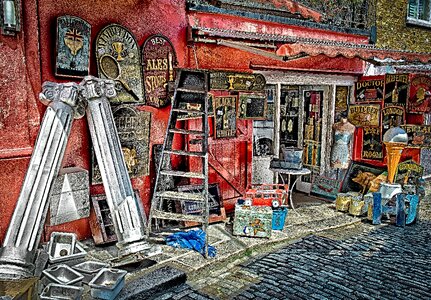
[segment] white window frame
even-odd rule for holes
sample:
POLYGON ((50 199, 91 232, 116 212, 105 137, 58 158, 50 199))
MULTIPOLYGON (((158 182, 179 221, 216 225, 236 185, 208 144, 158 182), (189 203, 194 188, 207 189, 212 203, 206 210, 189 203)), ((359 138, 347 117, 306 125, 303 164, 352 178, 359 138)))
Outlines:
POLYGON ((416 7, 415 11, 416 15, 415 17, 409 16, 410 8, 410 4, 408 0, 407 7, 407 24, 417 25, 431 28, 431 0, 415 0, 416 2, 416 7), (419 5, 420 1, 423 1, 428 2, 429 11, 428 12, 428 20, 420 19, 419 18, 419 5))

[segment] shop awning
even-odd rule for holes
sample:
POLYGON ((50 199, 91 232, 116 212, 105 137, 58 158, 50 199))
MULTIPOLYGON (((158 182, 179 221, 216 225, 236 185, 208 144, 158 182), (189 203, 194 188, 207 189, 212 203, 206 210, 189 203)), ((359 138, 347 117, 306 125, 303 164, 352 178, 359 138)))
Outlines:
POLYGON ((355 44, 351 43, 316 40, 310 41, 300 41, 293 43, 284 44, 279 47, 276 52, 277 55, 284 58, 284 60, 290 60, 305 56, 313 56, 324 55, 333 58, 333 57, 342 56, 348 58, 359 58, 377 65, 415 64, 425 64, 431 62, 431 53, 421 53, 409 51, 403 51, 391 49, 377 48, 373 45, 365 44, 355 44))

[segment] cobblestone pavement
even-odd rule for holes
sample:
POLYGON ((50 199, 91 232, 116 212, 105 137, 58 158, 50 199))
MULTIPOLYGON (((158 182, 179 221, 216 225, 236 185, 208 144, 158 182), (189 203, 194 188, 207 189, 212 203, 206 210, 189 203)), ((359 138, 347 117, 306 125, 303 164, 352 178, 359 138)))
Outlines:
POLYGON ((184 284, 154 298, 157 299, 324 299, 431 299, 431 248, 428 243, 431 239, 431 222, 429 216, 416 224, 403 229, 392 225, 376 227, 366 222, 352 226, 308 236, 297 242, 268 254, 246 260, 209 273, 205 278, 192 279, 184 284))

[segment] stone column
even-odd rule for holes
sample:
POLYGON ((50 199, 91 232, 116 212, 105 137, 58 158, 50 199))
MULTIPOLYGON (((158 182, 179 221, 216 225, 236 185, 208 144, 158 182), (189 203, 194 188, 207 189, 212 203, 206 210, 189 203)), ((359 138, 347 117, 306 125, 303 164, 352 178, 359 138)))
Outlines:
POLYGON ((111 212, 118 241, 117 246, 119 249, 119 257, 132 253, 151 249, 150 245, 146 241, 145 233, 144 214, 142 204, 139 198, 135 196, 125 162, 114 120, 108 99, 115 96, 114 81, 101 79, 91 76, 87 76, 80 84, 82 88, 82 95, 87 101, 87 118, 94 149, 97 160, 100 170, 109 208, 111 212))
POLYGON ((33 276, 33 268, 34 254, 39 245, 41 233, 47 212, 49 191, 59 171, 66 147, 73 119, 83 116, 84 110, 78 98, 79 85, 72 83, 60 84, 49 82, 44 82, 40 99, 48 107, 44 116, 29 165, 14 212, 4 239, 3 246, 0 250, 0 279, 21 279, 33 276))

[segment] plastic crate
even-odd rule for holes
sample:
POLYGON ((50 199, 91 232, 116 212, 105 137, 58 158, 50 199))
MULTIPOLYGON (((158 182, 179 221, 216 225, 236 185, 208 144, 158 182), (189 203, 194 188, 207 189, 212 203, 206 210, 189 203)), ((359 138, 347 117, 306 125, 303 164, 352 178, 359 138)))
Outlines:
POLYGON ((272 227, 273 230, 283 230, 285 224, 285 220, 287 216, 288 211, 287 207, 282 207, 273 210, 272 227))

